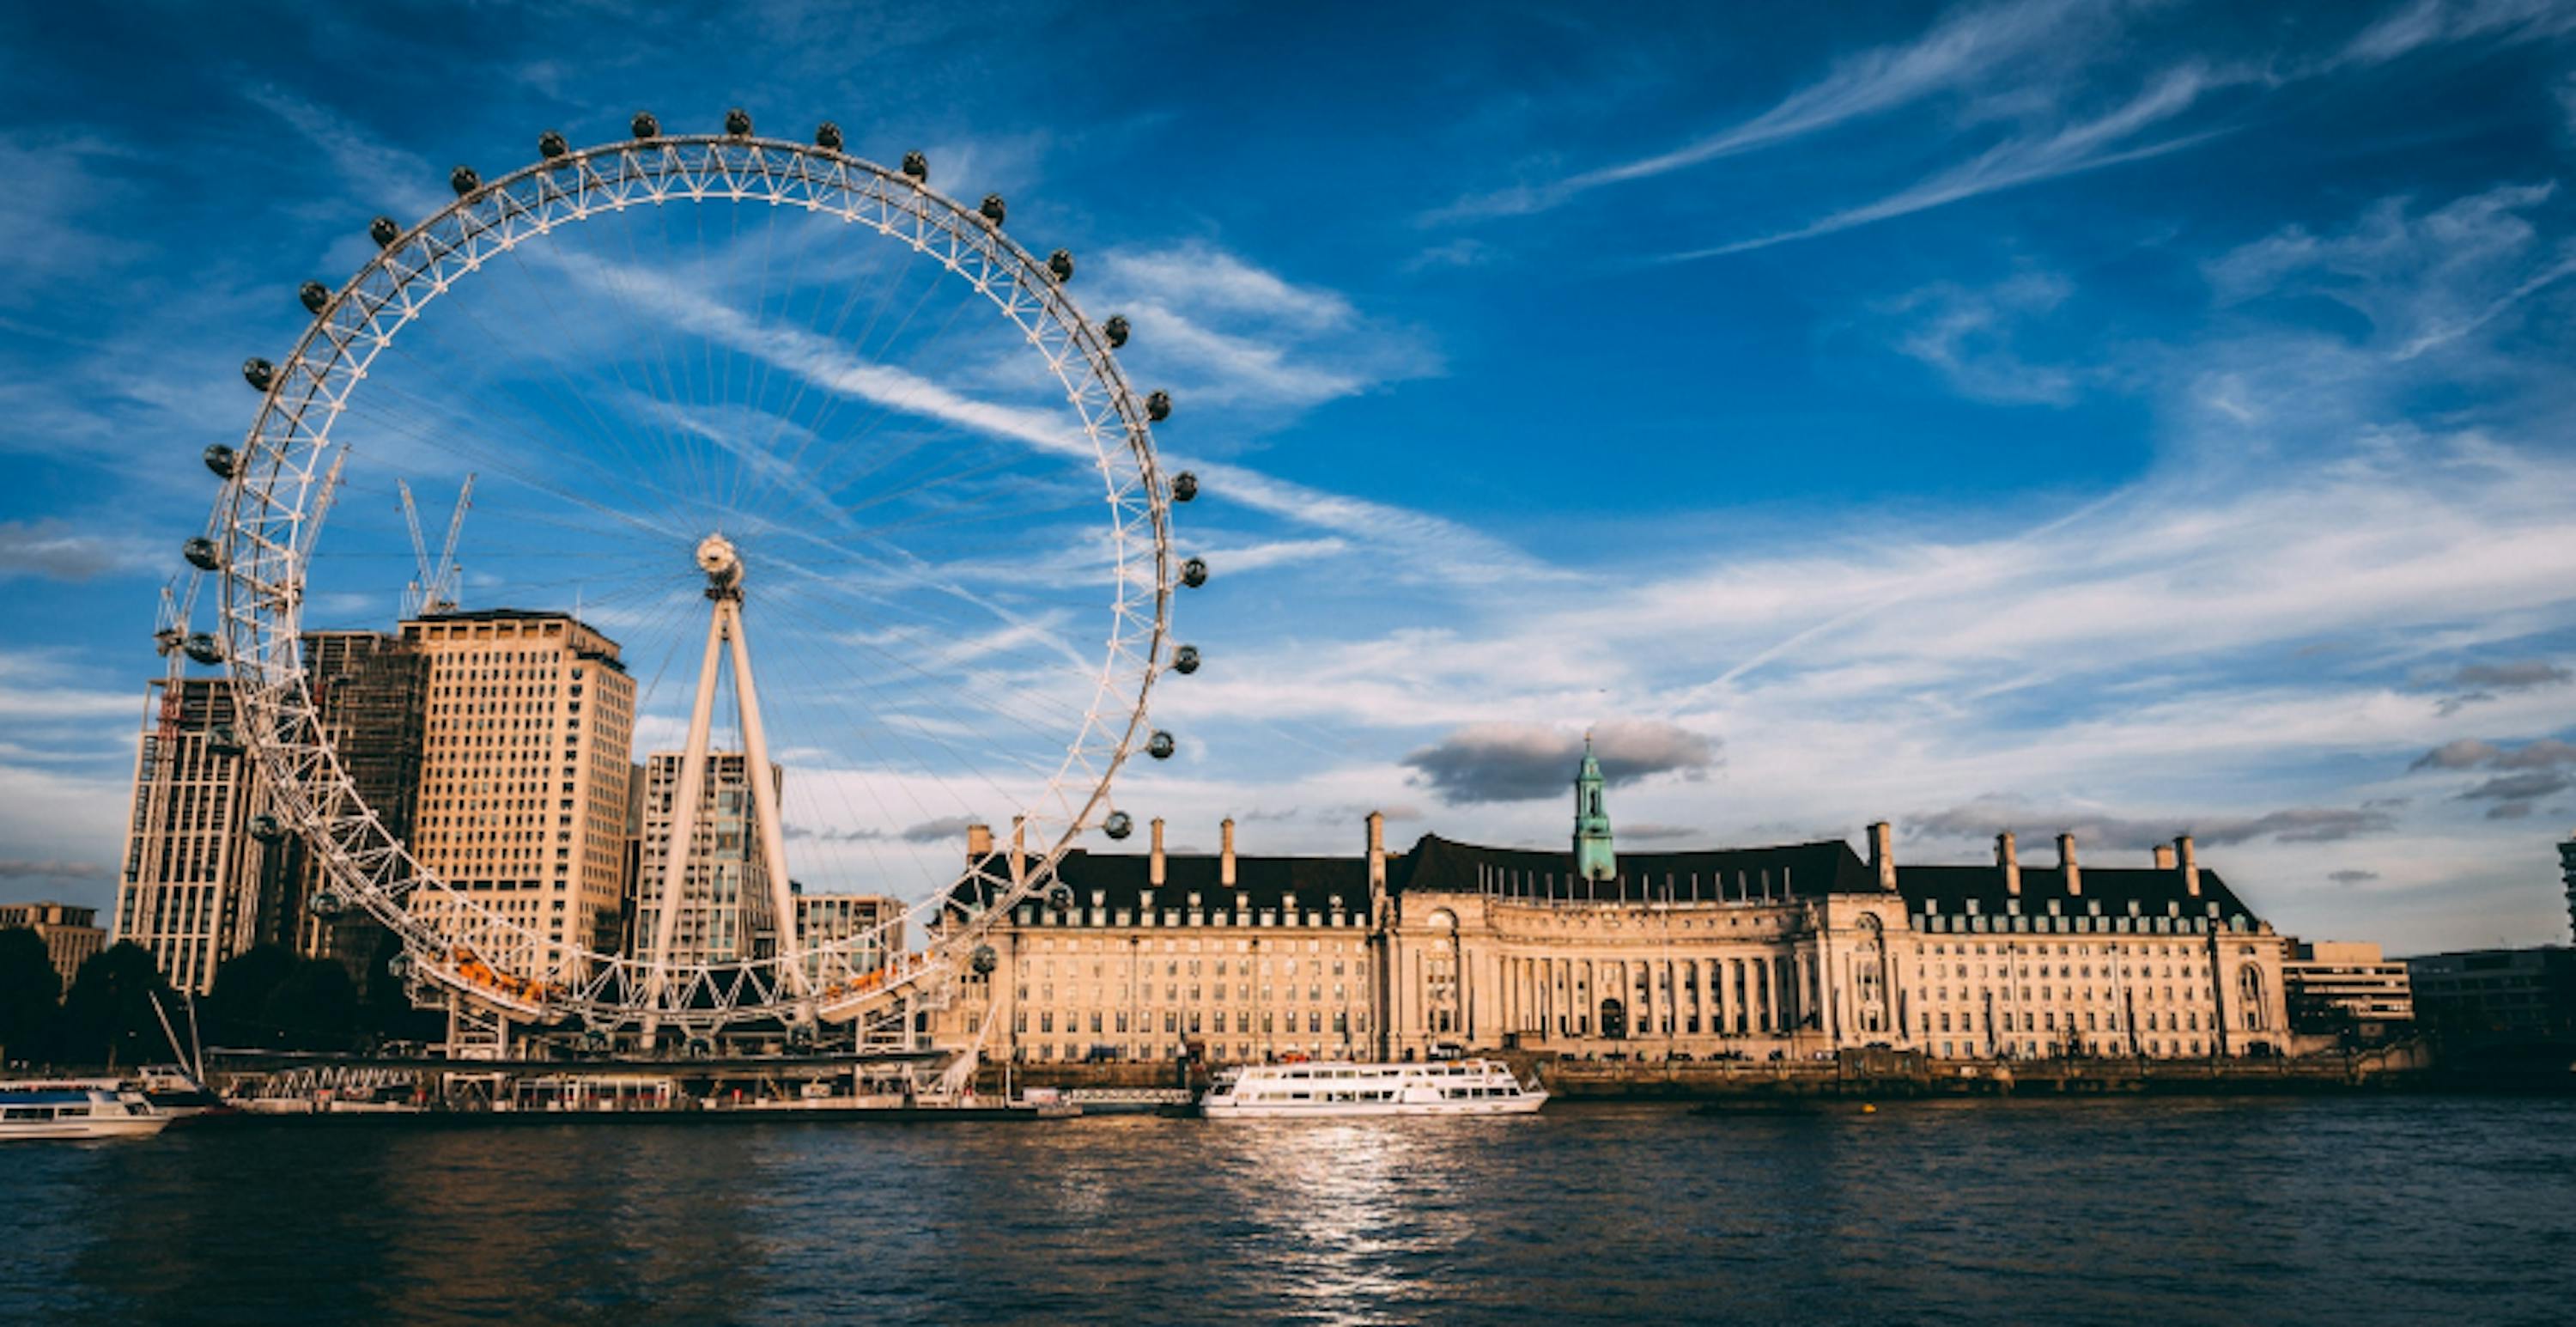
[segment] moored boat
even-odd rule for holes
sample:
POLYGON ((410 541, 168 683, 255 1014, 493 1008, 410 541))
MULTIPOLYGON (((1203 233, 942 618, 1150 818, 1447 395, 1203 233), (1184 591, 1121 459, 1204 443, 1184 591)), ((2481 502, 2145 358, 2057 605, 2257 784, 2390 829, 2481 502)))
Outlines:
POLYGON ((114 1080, 48 1080, 0 1082, 0 1140, 73 1140, 156 1135, 171 1122, 171 1116, 156 1110, 141 1093, 124 1089, 114 1080))
POLYGON ((1535 1084, 1523 1085, 1505 1063, 1472 1059, 1453 1062, 1375 1064, 1327 1062, 1236 1067, 1219 1072, 1200 1102, 1201 1112, 1210 1119, 1391 1115, 1495 1115, 1535 1113, 1549 1095, 1535 1084))

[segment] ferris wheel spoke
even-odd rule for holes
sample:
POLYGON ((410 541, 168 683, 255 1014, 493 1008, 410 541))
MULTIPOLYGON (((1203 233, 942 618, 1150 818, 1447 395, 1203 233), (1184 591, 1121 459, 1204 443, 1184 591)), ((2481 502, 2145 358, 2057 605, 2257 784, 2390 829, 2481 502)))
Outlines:
MULTIPOLYGON (((846 1015, 955 971, 992 916, 941 902, 962 887, 985 909, 1005 906, 1092 824, 1141 721, 1171 609, 1167 518, 1140 402, 1062 282, 997 228, 908 176, 774 139, 673 136, 639 127, 637 139, 571 153, 556 141, 541 164, 478 186, 415 227, 379 235, 381 252, 327 302, 264 403, 247 464, 220 509, 228 661, 260 741, 288 740, 271 719, 314 711, 292 642, 308 583, 340 614, 431 566, 407 498, 396 522, 390 480, 483 473, 469 585, 477 601, 581 614, 619 644, 640 746, 667 745, 683 694, 725 698, 704 740, 759 752, 744 706, 757 657, 766 712, 807 868, 893 887, 917 878, 925 952, 895 959, 871 995, 831 994, 846 1015), (1027 821, 1031 874, 959 862, 927 830, 1004 809, 1027 821), (756 572, 749 602, 718 610, 681 555, 720 534, 741 539, 756 572), (692 645, 733 620, 733 669, 697 677, 692 645), (330 483, 353 452, 371 477, 343 493, 330 483), (342 500, 328 540, 314 538, 325 498, 342 500)), ((856 975, 861 944, 692 957, 666 964, 547 932, 541 912, 429 871, 364 808, 328 740, 288 759, 276 794, 340 887, 403 935, 421 976, 511 1020, 570 1017, 596 1028, 675 1026, 694 1036, 746 1018, 802 1020, 814 1012, 807 974, 856 975)))

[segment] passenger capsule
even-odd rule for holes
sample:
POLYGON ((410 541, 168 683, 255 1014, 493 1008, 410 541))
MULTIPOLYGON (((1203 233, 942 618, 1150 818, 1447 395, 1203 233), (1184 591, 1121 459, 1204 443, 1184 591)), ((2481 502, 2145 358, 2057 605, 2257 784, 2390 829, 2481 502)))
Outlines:
POLYGON ((469 166, 459 165, 452 170, 449 180, 452 191, 460 197, 468 196, 480 188, 482 183, 479 174, 469 166))
POLYGON ((988 975, 997 969, 999 959, 994 949, 988 945, 979 945, 973 952, 970 959, 970 967, 976 975, 988 975))
POLYGON ((1109 345, 1112 349, 1122 348, 1128 341, 1130 334, 1130 324, 1123 315, 1113 315, 1104 323, 1103 330, 1109 345))
POLYGON ((1208 566, 1202 558, 1191 557, 1182 564, 1181 578, 1186 587, 1197 588, 1205 584, 1209 575, 1208 566))
POLYGON ((568 154, 569 146, 564 137, 558 131, 548 130, 541 134, 538 145, 541 156, 549 161, 568 154))
POLYGON ((263 843, 275 843, 286 837, 286 831, 281 821, 273 814, 262 813, 251 818, 249 825, 250 832, 255 839, 263 843))
POLYGON ((402 229, 398 223, 388 216, 379 215, 370 223, 369 234, 372 240, 382 248, 390 247, 397 241, 402 233, 402 229))
POLYGON ((1073 257, 1068 250, 1060 248, 1051 253, 1047 261, 1049 271, 1059 283, 1069 281, 1074 275, 1075 266, 1073 257))
POLYGON ((1149 755, 1158 760, 1168 759, 1174 754, 1176 747, 1175 739, 1167 732, 1158 730, 1149 737, 1146 749, 1149 755))
POLYGON ((331 297, 331 290, 321 282, 308 280, 299 287, 299 299, 308 312, 319 314, 327 307, 331 297))
POLYGON ((1201 652, 1193 645, 1181 645, 1175 653, 1171 665, 1173 671, 1185 675, 1194 674, 1201 664, 1201 652))
POLYGON ((205 448, 202 454, 203 461, 207 468, 219 477, 228 480, 237 477, 241 467, 239 454, 227 444, 215 443, 205 448))
POLYGON ((1172 485, 1172 499, 1183 503, 1191 501, 1198 495, 1199 483, 1193 472, 1183 471, 1175 476, 1172 485))
POLYGON ((1121 811, 1112 811, 1103 821, 1103 830, 1112 840, 1122 840, 1130 836, 1133 829, 1132 817, 1128 813, 1121 811))
POLYGON ((1047 894, 1047 905, 1055 911, 1064 912, 1073 910, 1076 900, 1074 892, 1069 885, 1059 882, 1050 888, 1047 894))
POLYGON ((214 571, 219 569, 221 562, 219 550, 212 540, 201 536, 189 539, 183 544, 183 555, 190 564, 203 571, 214 571))
POLYGON ((991 224, 998 227, 1004 223, 1006 214, 1006 203, 999 193, 991 193, 984 198, 979 209, 982 216, 991 224))
POLYGON ((408 951, 399 951, 388 957, 386 964, 386 973, 392 978, 398 981, 407 978, 413 969, 413 963, 408 951))
POLYGON ((255 389, 265 392, 275 383, 275 367, 271 362, 261 358, 254 357, 243 362, 242 371, 245 381, 255 389))
POLYGON ((1146 409, 1149 420, 1158 423, 1167 420, 1171 413, 1172 403, 1170 396, 1164 391, 1158 390, 1150 393, 1146 400, 1146 409))
POLYGON ((917 150, 906 153, 901 162, 900 168, 902 173, 919 183, 926 183, 929 172, 928 164, 925 155, 917 150))
POLYGON ((842 149, 844 140, 841 130, 835 123, 827 121, 819 125, 816 131, 814 140, 817 146, 827 151, 838 152, 842 149))
POLYGON ((724 119, 725 131, 728 135, 738 137, 749 136, 753 130, 753 121, 746 110, 738 107, 727 110, 724 119))
POLYGON ((638 140, 650 140, 660 136, 660 128, 657 118, 648 111, 638 111, 629 123, 632 137, 638 140))
POLYGON ((222 663, 224 655, 221 645, 209 634, 200 632, 189 636, 184 646, 185 651, 191 659, 201 664, 212 665, 222 663))
POLYGON ((346 902, 337 891, 325 889, 316 892, 308 902, 309 910, 316 916, 326 918, 336 917, 345 911, 346 902))

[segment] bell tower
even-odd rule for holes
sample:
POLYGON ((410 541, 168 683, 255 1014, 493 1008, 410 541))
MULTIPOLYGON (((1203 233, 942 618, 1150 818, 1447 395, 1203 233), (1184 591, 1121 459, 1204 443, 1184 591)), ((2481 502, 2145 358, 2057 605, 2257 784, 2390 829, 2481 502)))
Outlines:
POLYGON ((1616 878, 1617 870, 1611 826, 1604 801, 1605 779, 1593 752, 1591 735, 1587 732, 1583 758, 1575 780, 1576 810, 1573 843, 1576 875, 1584 879, 1604 881, 1616 878))

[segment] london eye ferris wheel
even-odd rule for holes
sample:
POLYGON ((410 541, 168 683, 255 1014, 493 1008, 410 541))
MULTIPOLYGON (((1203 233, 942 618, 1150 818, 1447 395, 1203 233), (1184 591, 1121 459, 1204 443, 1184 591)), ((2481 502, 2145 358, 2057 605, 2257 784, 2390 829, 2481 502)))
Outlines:
POLYGON ((315 912, 362 910, 402 939, 404 976, 516 1022, 604 1033, 845 1024, 992 962, 982 936, 999 915, 1033 897, 1067 907, 1053 866, 1087 834, 1127 837, 1111 782, 1133 752, 1174 753, 1147 715, 1156 680, 1199 663, 1172 635, 1173 596, 1209 573, 1175 551, 1170 512, 1197 484, 1160 467, 1151 435, 1172 401, 1133 389, 1118 364, 1126 319, 1091 320, 1074 301, 1072 254, 1036 255, 1009 237, 1000 195, 970 207, 934 189, 919 152, 891 170, 851 155, 830 123, 804 142, 759 136, 739 109, 717 134, 672 134, 639 113, 627 139, 579 150, 549 131, 535 163, 491 180, 457 167, 452 201, 412 225, 379 216, 355 276, 300 292, 313 320, 285 358, 244 364, 261 403, 243 441, 207 449, 223 492, 187 559, 219 587, 220 625, 185 638, 187 657, 222 669, 269 800, 264 836, 302 838, 316 864, 315 912), (312 632, 380 624, 415 568, 409 494, 469 486, 474 504, 461 577, 410 606, 429 624, 497 611, 558 616, 595 638, 592 657, 636 763, 658 755, 671 783, 633 895, 624 930, 563 921, 563 893, 515 897, 508 876, 541 876, 575 857, 572 746, 604 729, 593 720, 511 677, 428 702, 429 746, 525 748, 526 759, 430 786, 401 815, 356 775, 305 652, 312 632), (829 938, 799 934, 798 888, 856 888, 914 900, 898 914, 829 938), (734 847, 747 865, 703 900, 688 896, 693 844, 734 847), (757 938, 681 916, 725 903, 769 923, 757 938), (705 781, 719 754, 738 760, 725 822, 705 781), (1008 846, 961 854, 968 823, 1007 825, 1008 846))

